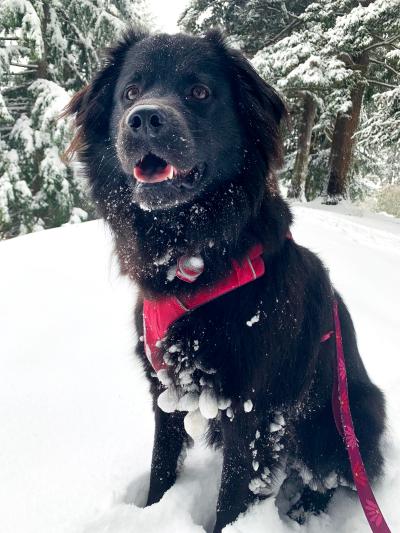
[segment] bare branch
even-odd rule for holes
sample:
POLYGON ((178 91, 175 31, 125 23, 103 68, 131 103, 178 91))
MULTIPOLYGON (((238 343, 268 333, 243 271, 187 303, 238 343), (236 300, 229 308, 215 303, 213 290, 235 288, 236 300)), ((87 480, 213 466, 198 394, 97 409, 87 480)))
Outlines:
POLYGON ((19 40, 19 38, 15 36, 10 36, 8 37, 0 37, 0 41, 17 40, 19 40))
POLYGON ((387 88, 392 88, 394 89, 399 87, 399 85, 395 85, 386 83, 376 80, 367 79, 366 81, 369 83, 373 84, 387 88))
POLYGON ((392 44, 392 43, 398 39, 400 39, 400 34, 398 34, 391 38, 386 40, 383 39, 378 36, 372 34, 370 35, 376 38, 380 40, 379 41, 367 47, 363 50, 365 52, 376 48, 382 46, 396 46, 392 44))
POLYGON ((37 69, 38 67, 38 65, 34 64, 21 64, 10 62, 11 67, 12 66, 24 68, 31 69, 37 69))
POLYGON ((288 20, 289 17, 297 20, 301 20, 301 18, 294 14, 288 11, 287 11, 286 7, 284 10, 283 5, 281 9, 269 5, 265 7, 267 8, 266 9, 270 11, 273 11, 281 15, 286 19, 284 20, 288 20))
POLYGON ((392 67, 385 62, 380 61, 374 58, 370 58, 370 62, 381 65, 385 67, 389 70, 393 72, 395 75, 400 76, 400 72, 397 71, 392 67))
POLYGON ((35 70, 27 70, 23 72, 10 72, 9 75, 16 76, 24 76, 28 74, 35 74, 38 72, 35 70))
POLYGON ((290 12, 287 12, 289 16, 295 19, 295 20, 302 21, 301 17, 298 16, 290 12))
POLYGON ((295 20, 289 24, 282 30, 277 34, 270 39, 265 45, 265 46, 269 46, 275 43, 280 40, 281 36, 298 26, 302 22, 301 18, 300 20, 295 20))

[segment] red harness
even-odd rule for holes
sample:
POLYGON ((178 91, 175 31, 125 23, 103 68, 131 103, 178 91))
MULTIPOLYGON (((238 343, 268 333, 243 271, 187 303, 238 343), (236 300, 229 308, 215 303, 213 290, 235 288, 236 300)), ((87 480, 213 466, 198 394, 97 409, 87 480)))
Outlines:
MULTIPOLYGON (((262 257, 262 245, 255 245, 242 262, 232 260, 232 269, 225 278, 223 278, 211 287, 205 287, 192 295, 179 299, 173 295, 155 300, 145 299, 143 303, 144 338, 146 354, 152 366, 156 372, 168 368, 163 359, 160 347, 162 341, 165 337, 171 324, 190 311, 205 304, 254 280, 263 275, 266 269, 262 257)), ((184 269, 182 265, 182 257, 178 262, 176 274, 182 281, 193 282, 201 273, 203 269, 195 270, 184 269)))
MULTIPOLYGON (((211 287, 205 287, 192 295, 179 299, 174 296, 165 297, 157 300, 144 299, 143 306, 144 340, 146 354, 154 370, 158 372, 167 368, 162 356, 161 345, 162 340, 166 337, 168 329, 174 322, 187 313, 205 304, 262 276, 265 271, 264 261, 262 257, 263 249, 261 245, 255 245, 241 262, 232 259, 232 268, 228 275, 211 287)), ((355 486, 366 517, 373 533, 391 533, 372 491, 362 459, 352 419, 349 402, 346 369, 337 300, 333 300, 333 315, 334 331, 330 331, 322 336, 321 343, 327 341, 335 335, 336 349, 336 369, 332 393, 332 408, 337 429, 344 441, 348 454, 355 486)), ((192 283, 203 271, 203 263, 195 260, 191 266, 190 258, 183 257, 178 260, 176 276, 183 281, 192 283)), ((291 238, 290 232, 287 238, 291 238)))

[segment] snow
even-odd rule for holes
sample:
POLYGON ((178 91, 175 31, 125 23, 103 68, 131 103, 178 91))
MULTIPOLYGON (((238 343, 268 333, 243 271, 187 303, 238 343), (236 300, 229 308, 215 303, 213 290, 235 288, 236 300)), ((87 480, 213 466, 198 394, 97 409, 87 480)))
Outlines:
POLYGON ((253 408, 253 404, 251 400, 249 399, 245 401, 243 405, 244 411, 247 413, 251 412, 253 408))
POLYGON ((218 400, 215 391, 211 388, 206 387, 202 391, 199 398, 199 409, 204 418, 209 419, 213 419, 217 417, 218 411, 218 400))
POLYGON ((157 403, 161 410, 167 413, 171 413, 177 410, 178 406, 179 398, 177 391, 172 384, 158 396, 157 403))
POLYGON ((252 327, 255 323, 259 322, 260 318, 260 311, 258 311, 250 320, 246 321, 246 324, 248 327, 252 327))
POLYGON ((183 396, 179 399, 178 406, 178 410, 183 411, 187 411, 189 412, 197 410, 197 409, 199 405, 199 397, 198 393, 194 392, 188 392, 183 396))
POLYGON ((154 19, 155 26, 156 30, 171 33, 176 33, 180 30, 177 25, 177 20, 188 4, 188 0, 170 0, 167 2, 160 2, 160 0, 149 0, 149 8, 154 19))
MULTIPOLYGON (((118 277, 109 234, 101 222, 93 221, 28 235, 0 243, 0 330, 1 346, 0 369, 0 473, 0 529, 2 533, 123 533, 128 531, 146 533, 199 533, 212 530, 221 468, 221 454, 205 449, 200 443, 188 453, 180 479, 159 503, 144 510, 152 449, 153 425, 150 395, 142 370, 132 355, 136 339, 131 324, 135 289, 118 277)), ((359 346, 368 370, 375 382, 386 391, 388 403, 389 430, 383 445, 387 462, 385 479, 376 486, 376 495, 393 532, 400 530, 397 498, 400 491, 400 372, 398 349, 400 341, 399 315, 400 220, 375 214, 369 215, 349 206, 325 208, 315 203, 295 207, 294 239, 317 252, 330 268, 332 278, 350 307, 358 334, 359 346)), ((312 519, 302 528, 292 522, 282 522, 272 499, 264 501, 225 529, 223 533, 293 533, 365 533, 369 530, 357 499, 339 489, 327 515, 312 519)), ((273 423, 281 427, 284 422, 277 413, 273 423)), ((267 473, 258 471, 256 475, 267 477, 267 473)))
POLYGON ((208 419, 204 417, 199 408, 187 413, 184 419, 184 427, 189 436, 196 442, 201 441, 208 428, 208 419))

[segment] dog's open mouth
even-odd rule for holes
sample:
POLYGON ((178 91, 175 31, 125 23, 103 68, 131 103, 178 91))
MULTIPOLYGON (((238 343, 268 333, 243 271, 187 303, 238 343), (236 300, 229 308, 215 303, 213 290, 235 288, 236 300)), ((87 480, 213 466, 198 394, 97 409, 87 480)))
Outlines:
POLYGON ((149 153, 136 163, 133 169, 133 176, 138 182, 152 184, 169 181, 174 185, 186 188, 192 188, 195 182, 200 175, 199 168, 196 166, 189 170, 180 170, 170 163, 152 153, 149 153))

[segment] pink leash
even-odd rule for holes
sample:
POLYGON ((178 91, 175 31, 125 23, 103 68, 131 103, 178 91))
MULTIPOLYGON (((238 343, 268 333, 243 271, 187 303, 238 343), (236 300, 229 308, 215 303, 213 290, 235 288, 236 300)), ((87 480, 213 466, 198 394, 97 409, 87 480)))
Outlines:
POLYGON ((349 403, 347 377, 343 347, 340 321, 338 309, 338 304, 335 298, 333 304, 334 332, 329 332, 322 337, 321 342, 328 340, 334 333, 336 344, 337 371, 334 376, 334 382, 332 396, 332 404, 334 417, 338 432, 342 437, 346 446, 352 471, 353 478, 360 502, 373 533, 390 533, 390 530, 384 518, 372 491, 362 459, 360 452, 357 438, 355 432, 349 403))

